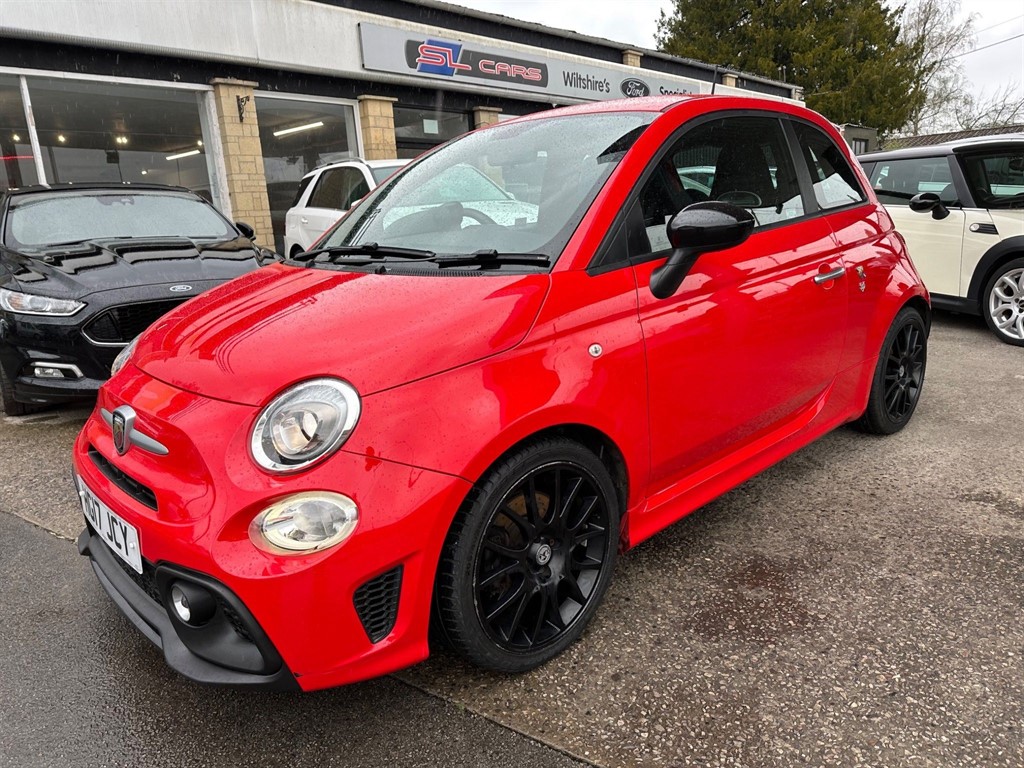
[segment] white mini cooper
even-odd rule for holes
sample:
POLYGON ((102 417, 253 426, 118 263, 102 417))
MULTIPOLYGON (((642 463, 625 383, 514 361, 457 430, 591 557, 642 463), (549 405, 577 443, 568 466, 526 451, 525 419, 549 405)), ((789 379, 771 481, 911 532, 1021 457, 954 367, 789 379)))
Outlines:
POLYGON ((871 153, 859 157, 879 200, 891 214, 898 231, 905 237, 910 254, 931 295, 934 307, 981 315, 998 338, 1007 343, 1024 347, 1024 133, 969 139, 937 145, 871 153))

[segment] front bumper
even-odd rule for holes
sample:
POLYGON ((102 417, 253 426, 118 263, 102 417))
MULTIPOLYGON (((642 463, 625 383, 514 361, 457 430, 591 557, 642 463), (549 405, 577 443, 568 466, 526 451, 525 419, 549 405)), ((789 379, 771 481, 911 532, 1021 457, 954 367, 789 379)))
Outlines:
POLYGON ((265 688, 286 691, 300 690, 296 680, 251 615, 225 587, 200 575, 166 566, 154 568, 148 562, 142 576, 126 569, 88 525, 78 539, 79 553, 88 557, 101 585, 122 612, 149 640, 162 649, 168 666, 189 678, 202 683, 265 688), (206 638, 197 638, 195 631, 173 619, 164 606, 161 585, 176 577, 181 577, 200 583, 207 589, 215 590, 221 600, 214 618, 204 627, 206 638), (234 657, 251 668, 247 671, 233 668, 207 660, 200 655, 234 657))
MULTIPOLYGON (((152 564, 155 578, 169 568, 218 584, 234 596, 303 690, 331 687, 373 677, 416 663, 428 655, 428 630, 435 569, 450 521, 471 486, 464 479, 342 450, 323 463, 293 476, 273 476, 259 469, 248 455, 248 435, 260 409, 206 399, 169 386, 129 366, 100 391, 97 407, 74 445, 74 469, 96 496, 138 531, 143 560, 152 564), (335 548, 302 556, 270 554, 257 548, 249 538, 249 524, 258 513, 284 496, 311 490, 342 492, 357 503, 361 519, 354 534, 335 548), (130 402, 137 412, 136 427, 170 449, 161 457, 133 446, 122 457, 114 450, 110 430, 99 413, 130 402)), ((88 536, 83 539, 102 583, 122 610, 152 640, 158 637, 170 665, 189 677, 205 682, 276 685, 280 683, 214 671, 184 654, 197 655, 180 639, 166 607, 166 594, 148 597, 102 542, 88 536)))

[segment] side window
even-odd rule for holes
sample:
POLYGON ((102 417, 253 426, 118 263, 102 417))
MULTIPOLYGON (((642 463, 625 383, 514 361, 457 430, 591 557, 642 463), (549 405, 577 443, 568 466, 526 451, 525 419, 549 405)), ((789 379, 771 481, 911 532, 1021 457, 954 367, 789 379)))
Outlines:
POLYGON ((314 207, 344 210, 349 208, 369 191, 369 187, 363 175, 358 169, 349 167, 343 167, 325 170, 321 175, 310 197, 308 207, 314 207))
POLYGON ((936 192, 946 205, 959 205, 958 198, 947 156, 877 161, 869 174, 869 180, 880 202, 886 205, 907 206, 911 198, 922 192, 936 192))
POLYGON ((646 237, 631 237, 630 258, 663 251, 670 248, 666 230, 668 220, 688 205, 708 200, 720 200, 745 208, 753 214, 758 228, 798 218, 805 214, 795 170, 780 121, 775 117, 724 117, 704 123, 690 130, 668 150, 639 194, 639 205, 646 237))
POLYGON ((298 205, 302 196, 314 177, 312 174, 301 179, 293 201, 291 207, 294 207, 298 205))
POLYGON ((1001 151, 997 153, 978 155, 968 155, 963 158, 963 165, 966 177, 978 204, 984 208, 1015 209, 1024 208, 1024 148, 1014 151, 1001 151))
POLYGON ((824 209, 838 208, 866 200, 855 173, 843 154, 828 136, 817 128, 804 123, 794 123, 799 143, 810 174, 816 200, 819 206, 824 209))

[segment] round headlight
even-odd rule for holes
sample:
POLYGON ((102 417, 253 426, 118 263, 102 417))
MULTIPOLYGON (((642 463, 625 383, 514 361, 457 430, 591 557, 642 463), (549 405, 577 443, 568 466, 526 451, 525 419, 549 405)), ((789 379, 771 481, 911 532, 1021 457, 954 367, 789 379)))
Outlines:
POLYGON ((351 535, 358 523, 358 512, 354 501, 344 495, 326 492, 307 492, 288 497, 268 507, 254 519, 250 529, 250 535, 255 544, 266 550, 265 544, 271 545, 271 551, 282 550, 289 552, 310 552, 324 549, 338 545, 351 535))
POLYGON ((111 365, 111 375, 116 375, 127 363, 133 354, 139 337, 135 337, 132 341, 119 352, 111 365))
POLYGON ((360 414, 360 400, 355 390, 347 383, 336 379, 322 378, 303 382, 282 393, 263 410, 254 427, 250 443, 253 459, 263 468, 278 472, 296 471, 326 457, 342 445, 354 428, 360 414))

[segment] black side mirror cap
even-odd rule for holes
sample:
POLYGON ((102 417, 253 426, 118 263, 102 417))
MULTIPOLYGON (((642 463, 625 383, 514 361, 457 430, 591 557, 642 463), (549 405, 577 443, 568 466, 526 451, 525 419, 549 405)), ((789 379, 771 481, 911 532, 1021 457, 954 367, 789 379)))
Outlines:
POLYGON ((236 221, 235 226, 243 236, 251 240, 255 240, 256 234, 255 229, 248 223, 240 221, 236 221))
POLYGON ((941 220, 945 218, 949 215, 949 210, 942 202, 938 194, 933 192, 921 192, 910 199, 909 206, 912 211, 919 212, 930 212, 934 220, 941 220))
POLYGON ((727 249, 739 245, 749 237, 755 227, 755 219, 749 211, 729 203, 718 201, 705 201, 688 206, 674 216, 667 225, 667 236, 674 250, 665 263, 653 271, 650 282, 650 289, 655 298, 664 299, 675 293, 700 254, 727 249))

